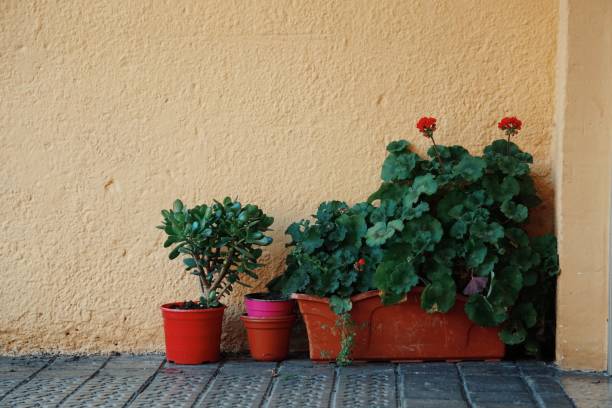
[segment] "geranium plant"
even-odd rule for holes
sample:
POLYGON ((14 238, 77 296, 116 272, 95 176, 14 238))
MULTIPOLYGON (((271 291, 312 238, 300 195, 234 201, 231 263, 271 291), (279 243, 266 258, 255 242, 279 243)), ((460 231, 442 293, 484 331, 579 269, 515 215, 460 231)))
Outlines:
POLYGON ((200 302, 185 302, 183 307, 188 309, 197 308, 212 308, 220 306, 220 300, 231 292, 234 284, 249 285, 242 280, 246 276, 253 279, 258 278, 255 270, 263 265, 257 262, 262 253, 261 247, 269 245, 273 239, 265 234, 273 222, 273 218, 268 216, 255 205, 250 204, 244 205, 227 197, 221 202, 215 201, 210 205, 198 205, 189 209, 179 200, 175 201, 172 209, 162 211, 163 224, 157 227, 167 232, 168 237, 164 243, 164 247, 172 247, 169 258, 174 259, 182 255, 186 271, 197 277, 201 291, 200 302))
MULTIPOLYGON (((481 326, 503 326, 499 336, 507 344, 525 343, 529 330, 534 334, 542 331, 551 296, 540 297, 538 293, 552 291, 558 270, 556 241, 552 235, 530 238, 524 228, 531 208, 539 204, 530 173, 531 155, 522 151, 509 139, 521 129, 522 122, 514 117, 502 119, 499 125, 508 138, 497 140, 485 148, 483 156, 474 156, 461 146, 437 146, 433 139, 436 123, 434 118, 422 118, 416 126, 433 143, 425 159, 410 151, 408 142, 401 140, 390 144, 382 172, 383 184, 368 200, 380 209, 367 232, 368 244, 380 246, 384 255, 375 273, 374 281, 386 304, 398 302, 417 283, 425 286, 421 299, 421 307, 429 312, 446 312, 454 306, 457 291, 469 297, 465 310, 469 318, 481 326)), ((538 343, 533 338, 527 342, 528 350, 535 352, 538 343)))
POLYGON ((352 307, 350 296, 373 289, 373 274, 381 256, 380 251, 367 246, 365 242, 368 215, 374 208, 365 202, 350 208, 346 203, 338 201, 322 202, 313 218, 314 222, 304 220, 291 224, 286 232, 291 238, 291 242, 287 245, 291 250, 286 259, 286 272, 268 284, 268 289, 288 295, 292 293, 303 293, 330 298, 330 307, 338 316, 336 325, 341 335, 341 350, 337 360, 341 364, 349 362, 349 356, 354 336, 349 312, 352 307))
POLYGON ((313 216, 314 220, 302 220, 291 224, 285 232, 291 237, 291 242, 286 245, 292 249, 286 259, 286 272, 268 284, 269 289, 287 294, 296 293, 304 293, 324 297, 329 297, 331 309, 339 315, 351 309, 350 296, 373 289, 373 275, 380 256, 380 251, 373 251, 364 243, 368 226, 366 220, 373 207, 366 203, 362 203, 350 208, 346 203, 338 201, 323 202, 313 216))
MULTIPOLYGON (((322 203, 313 223, 303 220, 290 226, 287 232, 292 238, 285 274, 275 280, 271 286, 287 293, 297 292, 330 298, 330 307, 342 318, 351 308, 350 295, 378 288, 384 304, 399 303, 416 284, 422 286, 421 307, 429 313, 445 313, 453 307, 458 293, 469 297, 465 307, 466 316, 480 326, 501 326, 500 337, 507 345, 524 344, 528 352, 536 354, 541 337, 547 334, 546 324, 551 320, 558 265, 555 236, 529 237, 525 229, 530 209, 540 204, 530 173, 531 156, 510 140, 521 130, 522 122, 514 117, 503 118, 498 125, 507 138, 493 141, 481 155, 472 155, 464 147, 438 145, 434 139, 438 124, 436 118, 426 117, 418 120, 417 129, 433 143, 424 158, 411 151, 407 140, 394 141, 387 146, 388 154, 382 166, 382 185, 367 200, 352 207, 340 202, 322 203)), ((343 353, 348 354, 344 342, 350 334, 343 334, 343 353)))

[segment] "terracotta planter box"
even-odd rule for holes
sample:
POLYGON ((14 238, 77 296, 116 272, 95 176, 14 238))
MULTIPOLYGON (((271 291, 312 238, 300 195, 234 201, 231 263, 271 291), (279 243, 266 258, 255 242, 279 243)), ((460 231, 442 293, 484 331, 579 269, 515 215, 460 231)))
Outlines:
MULTIPOLYGON (((489 360, 502 359, 506 348, 499 338, 497 328, 483 328, 470 321, 463 310, 467 297, 457 295, 456 305, 447 313, 439 313, 429 314, 420 308, 420 295, 423 288, 415 288, 409 293, 404 301, 394 305, 386 306, 382 304, 377 290, 352 296, 353 307, 351 314, 355 324, 356 337, 351 358, 355 360, 371 361, 376 360, 489 360)), ((311 360, 326 361, 334 360, 340 351, 339 331, 336 325, 336 316, 330 309, 328 299, 302 294, 293 294, 292 298, 297 299, 300 311, 304 318, 308 334, 310 355, 311 360)))

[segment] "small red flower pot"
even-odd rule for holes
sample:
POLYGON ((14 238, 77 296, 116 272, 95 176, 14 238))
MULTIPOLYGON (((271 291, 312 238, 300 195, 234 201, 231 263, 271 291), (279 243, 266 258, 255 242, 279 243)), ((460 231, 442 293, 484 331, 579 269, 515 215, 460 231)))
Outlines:
POLYGON ((287 357, 289 350, 289 344, 292 327, 295 320, 295 315, 276 317, 258 318, 242 315, 241 319, 247 330, 250 351, 253 359, 260 361, 282 361, 287 357))
POLYGON ((292 315, 294 314, 295 301, 291 299, 279 298, 267 293, 255 293, 251 294, 245 295, 245 305, 248 316, 253 317, 278 317, 292 315))
POLYGON ((168 361, 178 364, 200 364, 208 362, 217 362, 220 358, 220 342, 223 317, 225 306, 208 309, 178 309, 183 302, 165 304, 161 306, 162 315, 164 320, 164 329, 166 345, 166 357, 168 361))

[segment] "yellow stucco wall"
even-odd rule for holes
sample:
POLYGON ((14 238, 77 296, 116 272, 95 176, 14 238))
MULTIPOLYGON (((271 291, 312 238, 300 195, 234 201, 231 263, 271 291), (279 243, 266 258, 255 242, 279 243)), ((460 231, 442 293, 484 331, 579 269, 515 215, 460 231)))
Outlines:
MULTIPOLYGON (((265 254, 265 279, 282 271, 286 226, 292 221, 311 214, 320 201, 335 198, 353 202, 364 199, 376 186, 386 143, 396 138, 409 138, 423 151, 428 144, 414 129, 415 119, 424 114, 440 117, 437 139, 441 144, 463 144, 474 152, 499 135, 496 124, 501 116, 512 113, 523 119, 525 128, 516 141, 535 155, 535 170, 546 203, 534 219, 534 230, 551 230, 553 220, 550 146, 553 109, 557 13, 556 1, 236 1, 0 1, 0 280, 0 352, 65 351, 143 351, 163 349, 159 303, 196 296, 197 285, 161 247, 162 233, 154 228, 160 221, 159 211, 179 196, 191 205, 227 195, 258 204, 276 217, 274 244, 265 254)), ((238 317, 242 309, 239 289, 227 312, 224 342, 225 350, 238 350, 244 340, 238 317)))
POLYGON ((555 138, 555 157, 556 213, 561 270, 558 288, 557 359, 561 367, 575 369, 603 370, 607 368, 608 332, 608 296, 610 219, 612 175, 612 25, 612 2, 605 0, 593 0, 585 3, 579 0, 562 0, 560 10, 556 123, 555 138))

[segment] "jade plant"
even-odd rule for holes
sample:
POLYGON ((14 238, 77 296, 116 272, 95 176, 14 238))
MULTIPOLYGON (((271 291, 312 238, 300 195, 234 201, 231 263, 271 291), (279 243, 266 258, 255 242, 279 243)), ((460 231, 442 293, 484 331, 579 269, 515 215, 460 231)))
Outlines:
POLYGON ((383 184, 367 201, 379 204, 368 220, 372 225, 366 234, 368 245, 380 247, 384 256, 375 273, 374 282, 386 304, 396 303, 417 284, 425 286, 420 299, 422 308, 431 313, 448 311, 454 306, 457 291, 469 297, 465 307, 466 315, 480 326, 501 326, 500 339, 508 345, 524 344, 529 352, 537 352, 537 336, 551 317, 549 313, 558 267, 556 241, 553 236, 529 237, 525 229, 530 209, 540 204, 530 173, 531 156, 510 140, 521 129, 522 123, 514 117, 504 119, 498 124, 508 138, 495 141, 485 148, 482 156, 474 156, 461 146, 443 146, 435 144, 436 119, 423 117, 417 124, 419 131, 433 143, 424 159, 410 150, 408 141, 402 140, 390 143, 382 172, 383 184))
POLYGON ((221 202, 215 200, 212 205, 198 205, 192 208, 187 208, 180 199, 175 201, 172 209, 162 211, 163 224, 159 226, 168 236, 164 243, 164 247, 172 247, 169 256, 171 260, 181 256, 186 270, 197 277, 201 292, 199 302, 187 301, 183 307, 188 309, 220 307, 222 298, 232 292, 234 283, 250 287, 248 283, 243 281, 245 276, 254 279, 259 278, 255 271, 263 265, 257 262, 262 253, 261 247, 271 244, 272 238, 265 234, 273 222, 273 218, 268 216, 255 205, 250 204, 244 205, 227 197, 221 202))

